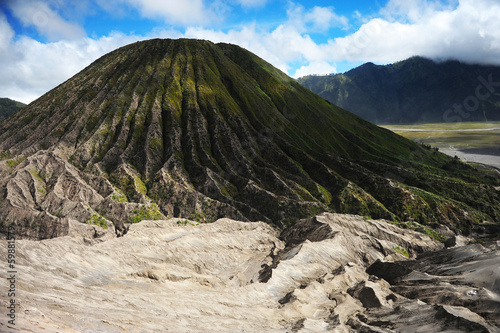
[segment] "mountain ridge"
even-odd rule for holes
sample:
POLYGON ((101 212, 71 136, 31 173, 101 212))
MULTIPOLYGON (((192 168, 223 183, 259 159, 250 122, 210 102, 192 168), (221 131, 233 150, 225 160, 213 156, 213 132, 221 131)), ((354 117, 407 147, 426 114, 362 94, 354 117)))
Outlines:
POLYGON ((7 118, 18 111, 22 108, 26 106, 26 104, 7 98, 0 98, 0 121, 7 118))
POLYGON ((454 60, 450 60, 437 62, 427 58, 417 56, 389 65, 378 65, 367 63, 342 74, 323 76, 307 76, 297 80, 304 86, 335 104, 340 106, 372 122, 379 124, 400 124, 469 121, 500 121, 498 110, 500 106, 500 98, 494 92, 500 78, 500 67, 494 66, 467 64, 454 60))
POLYGON ((374 125, 330 103, 309 91, 262 59, 235 45, 194 40, 156 40, 130 44, 104 56, 70 79, 49 92, 0 125, 0 221, 24 221, 19 233, 31 238, 45 238, 66 233, 70 219, 115 227, 120 234, 127 231, 125 224, 153 218, 180 217, 209 222, 225 216, 249 222, 259 220, 283 227, 321 212, 352 213, 402 222, 410 218, 426 224, 446 224, 457 230, 469 230, 481 221, 499 221, 500 212, 498 193, 491 185, 500 185, 499 181, 447 156, 412 142, 374 125))

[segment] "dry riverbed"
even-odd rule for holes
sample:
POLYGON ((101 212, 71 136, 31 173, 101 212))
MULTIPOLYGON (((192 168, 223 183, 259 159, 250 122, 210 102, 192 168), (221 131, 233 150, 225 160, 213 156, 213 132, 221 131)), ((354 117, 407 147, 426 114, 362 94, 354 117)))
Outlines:
POLYGON ((411 140, 439 148, 441 152, 445 153, 451 156, 456 156, 466 162, 483 164, 495 167, 500 169, 500 122, 490 122, 488 123, 453 123, 431 124, 403 125, 389 125, 383 126, 411 140))

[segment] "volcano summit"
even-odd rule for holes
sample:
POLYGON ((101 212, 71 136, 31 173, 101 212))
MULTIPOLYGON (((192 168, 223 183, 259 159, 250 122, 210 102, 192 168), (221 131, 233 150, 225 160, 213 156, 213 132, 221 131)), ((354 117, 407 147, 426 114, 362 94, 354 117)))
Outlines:
POLYGON ((197 40, 162 40, 156 39, 128 45, 106 55, 0 124, 0 216, 2 232, 6 232, 6 224, 15 222, 18 236, 35 239, 50 238, 67 234, 72 220, 105 226, 114 225, 118 234, 126 232, 125 224, 147 219, 179 217, 208 223, 224 217, 247 221, 264 221, 281 228, 322 212, 349 213, 403 222, 411 218, 423 224, 445 224, 453 230, 470 231, 480 222, 500 220, 499 177, 482 173, 472 167, 378 127, 324 100, 255 55, 237 46, 197 40))

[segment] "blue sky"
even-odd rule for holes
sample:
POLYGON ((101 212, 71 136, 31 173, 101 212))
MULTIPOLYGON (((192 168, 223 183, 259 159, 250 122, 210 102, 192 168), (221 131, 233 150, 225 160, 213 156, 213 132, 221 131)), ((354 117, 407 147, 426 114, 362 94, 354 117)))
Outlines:
POLYGON ((393 0, 329 1, 251 0, 0 0, 0 97, 8 97, 25 102, 30 102, 70 77, 101 56, 121 46, 140 40, 155 38, 197 38, 237 44, 255 53, 293 77, 311 74, 325 74, 343 72, 369 61, 379 64, 392 63, 416 55, 437 59, 456 59, 473 63, 500 64, 500 0, 393 0))

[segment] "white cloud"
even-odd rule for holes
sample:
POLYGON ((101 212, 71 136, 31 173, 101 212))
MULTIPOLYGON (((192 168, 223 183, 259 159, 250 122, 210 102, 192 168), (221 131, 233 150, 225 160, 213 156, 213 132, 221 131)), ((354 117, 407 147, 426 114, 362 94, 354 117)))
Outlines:
POLYGON ((159 18, 164 19, 167 24, 173 24, 190 25, 188 24, 202 25, 206 24, 216 19, 214 11, 204 5, 203 0, 132 0, 122 0, 129 3, 140 10, 142 16, 149 18, 159 18))
POLYGON ((432 1, 428 0, 390 0, 381 11, 382 16, 387 19, 413 23, 422 21, 423 20, 437 11, 441 11, 450 10, 458 4, 458 0, 445 0, 445 3, 437 0, 432 1))
POLYGON ((271 31, 258 30, 256 23, 243 27, 239 30, 232 30, 225 32, 198 27, 191 27, 186 29, 185 36, 191 38, 207 39, 216 42, 226 42, 239 45, 256 54, 286 73, 296 76, 309 71, 315 68, 324 72, 330 73, 335 71, 335 67, 328 63, 330 55, 327 44, 317 44, 306 32, 324 32, 336 26, 346 27, 349 21, 344 17, 336 15, 331 7, 317 7, 307 10, 302 6, 290 2, 288 12, 288 20, 271 31), (295 73, 296 69, 291 67, 291 63, 303 65, 299 72, 295 73))
MULTIPOLYGON (((216 42, 225 42, 237 44, 253 52, 283 71, 292 74, 295 70, 290 67, 291 62, 305 64, 299 73, 305 73, 308 69, 316 68, 330 72, 334 71, 334 66, 325 66, 327 53, 322 45, 317 45, 309 36, 301 34, 288 24, 279 26, 271 32, 259 30, 255 24, 244 27, 239 30, 232 30, 225 32, 197 27, 188 27, 184 33, 174 30, 156 30, 148 36, 131 36, 120 34, 115 34, 97 39, 85 38, 78 40, 47 43, 41 43, 27 37, 23 37, 18 40, 10 42, 8 54, 13 55, 6 61, 0 63, 0 90, 3 96, 9 97, 24 102, 30 102, 57 85, 74 75, 99 57, 119 47, 135 41, 154 37, 167 38, 178 38, 182 37, 206 39, 216 42), (307 66, 311 62, 316 62, 311 66, 307 66)), ((2 58, 7 55, 0 54, 2 58)))
POLYGON ((303 77, 303 76, 315 74, 316 75, 326 75, 334 73, 338 72, 337 71, 336 66, 330 63, 324 61, 320 61, 318 62, 312 62, 308 65, 306 66, 302 66, 297 70, 293 76, 296 78, 303 77))
MULTIPOLYGON (((41 43, 26 37, 13 38, 13 32, 4 16, 0 15, 0 89, 1 95, 27 102, 31 101, 75 74, 100 56, 118 47, 135 41, 153 37, 170 38, 188 37, 237 44, 251 51, 285 72, 296 77, 311 74, 324 74, 336 72, 336 63, 373 61, 379 63, 390 63, 418 55, 434 58, 454 58, 466 62, 500 64, 500 3, 494 0, 461 0, 453 6, 453 1, 430 6, 431 10, 421 7, 430 1, 410 1, 407 7, 402 8, 403 1, 391 0, 378 18, 369 19, 355 32, 343 38, 337 38, 324 43, 317 43, 308 33, 328 29, 335 25, 343 27, 349 22, 333 18, 333 9, 305 9, 299 6, 288 8, 289 19, 271 30, 259 28, 258 22, 227 31, 198 27, 187 27, 184 32, 173 30, 154 30, 146 36, 130 36, 117 33, 97 39, 85 38, 47 43, 41 43)), ((140 1, 136 0, 112 0, 117 1, 140 1)))
POLYGON ((86 38, 76 41, 63 41, 48 43, 41 43, 27 37, 23 37, 15 41, 11 41, 7 50, 0 52, 0 58, 4 61, 0 62, 0 85, 1 97, 8 97, 23 102, 28 103, 32 101, 77 73, 99 57, 119 47, 137 41, 137 37, 114 34, 108 37, 103 37, 97 40, 86 38))
POLYGON ((84 29, 78 25, 65 20, 45 2, 33 0, 15 0, 7 2, 14 15, 26 26, 34 26, 40 34, 53 41, 63 39, 76 39, 84 37, 86 35, 84 29))
POLYGON ((343 16, 337 15, 332 7, 322 7, 316 6, 309 10, 306 10, 304 6, 294 3, 290 3, 287 11, 288 21, 284 24, 292 26, 298 31, 305 33, 306 32, 316 32, 325 33, 329 30, 336 27, 341 27, 346 28, 348 25, 348 19, 343 16))
POLYGON ((242 47, 251 51, 280 69, 286 72, 288 68, 286 59, 293 58, 288 49, 284 49, 280 50, 280 47, 272 42, 272 38, 270 32, 261 31, 257 30, 256 25, 254 24, 242 28, 239 30, 232 30, 225 32, 197 27, 193 27, 187 28, 184 34, 184 37, 210 40, 215 43, 223 42, 240 45, 242 47))
POLYGON ((326 62, 329 55, 324 45, 318 45, 312 40, 310 36, 301 34, 292 26, 288 24, 281 25, 271 32, 258 30, 255 24, 244 27, 240 30, 232 30, 225 32, 201 28, 188 28, 183 36, 190 38, 206 39, 215 42, 225 42, 239 45, 258 55, 265 60, 286 73, 291 74, 292 69, 289 63, 305 62, 303 63, 316 62, 326 62))
POLYGON ((306 13, 305 18, 307 22, 311 22, 313 29, 320 31, 327 31, 332 28, 338 26, 347 27, 348 23, 348 19, 346 17, 337 15, 332 8, 330 8, 315 6, 312 10, 306 13))
POLYGON ((6 50, 10 44, 10 42, 14 36, 15 33, 9 24, 4 14, 0 12, 0 52, 2 52, 6 50))
POLYGON ((328 49, 332 61, 371 61, 385 63, 401 60, 415 55, 419 55, 434 58, 453 58, 467 62, 500 64, 500 12, 500 3, 492 0, 461 0, 456 7, 452 7, 436 4, 423 8, 431 2, 425 1, 410 1, 406 7, 400 7, 407 2, 394 0, 389 2, 387 7, 382 11, 387 19, 376 18, 369 21, 353 34, 348 36, 330 41, 328 49), (393 19, 402 15, 407 17, 400 22, 393 19))

